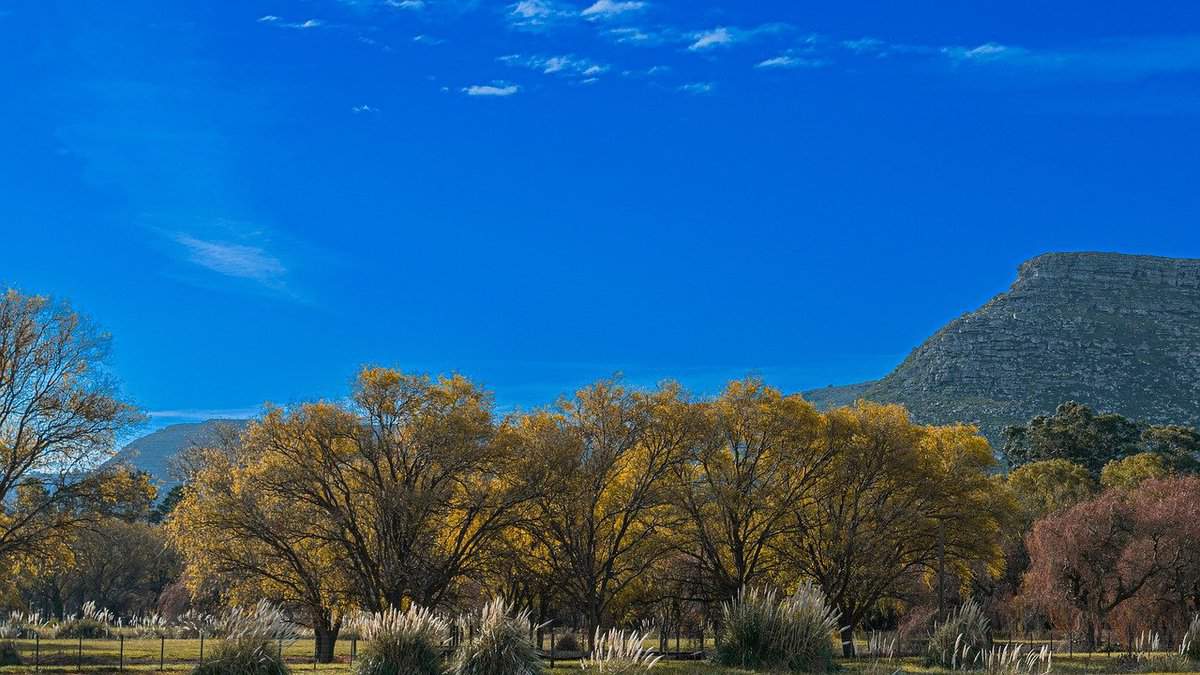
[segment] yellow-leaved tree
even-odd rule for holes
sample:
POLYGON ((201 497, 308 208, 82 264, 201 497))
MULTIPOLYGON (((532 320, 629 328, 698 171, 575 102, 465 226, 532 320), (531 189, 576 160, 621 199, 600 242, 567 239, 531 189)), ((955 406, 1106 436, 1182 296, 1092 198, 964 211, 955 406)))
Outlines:
POLYGON ((460 376, 433 379, 381 368, 364 368, 359 374, 351 403, 305 403, 290 410, 272 409, 228 449, 209 449, 195 464, 198 469, 170 524, 196 579, 242 576, 247 594, 256 592, 304 606, 310 611, 321 658, 331 657, 343 610, 350 605, 374 611, 416 603, 433 607, 451 599, 459 580, 484 578, 501 534, 519 519, 519 506, 530 499, 535 484, 515 476, 515 449, 496 442, 490 395, 460 376), (226 541, 213 543, 219 533, 226 541))
POLYGON ((674 384, 648 392, 631 391, 615 380, 604 380, 578 391, 573 398, 561 400, 555 409, 532 413, 513 420, 506 437, 526 461, 522 472, 541 485, 526 508, 522 528, 529 541, 528 553, 551 580, 566 601, 586 619, 590 646, 596 629, 607 624, 627 593, 670 549, 668 535, 680 516, 672 504, 671 479, 694 432, 694 411, 674 384))
POLYGON ((1002 566, 1001 531, 1009 516, 1009 503, 1002 485, 988 474, 996 464, 987 441, 971 426, 924 427, 913 423, 902 406, 860 402, 854 406, 827 412, 828 436, 836 454, 821 478, 825 484, 811 504, 797 512, 797 521, 782 550, 798 577, 815 580, 840 612, 844 654, 853 655, 852 632, 870 609, 885 599, 905 599, 904 592, 914 578, 925 577, 940 586, 949 567, 961 580, 969 580, 980 560, 992 574, 1002 566))
POLYGON ((798 524, 794 514, 814 500, 822 473, 834 458, 833 446, 828 442, 824 417, 798 395, 785 396, 754 378, 731 382, 717 399, 697 404, 700 424, 683 462, 677 463, 673 499, 684 516, 677 530, 679 551, 691 563, 686 567, 703 600, 724 601, 734 597, 741 588, 777 584, 783 575, 776 549, 782 537, 798 524))
POLYGON ((312 628, 318 661, 329 662, 348 604, 346 593, 348 582, 336 549, 323 539, 323 515, 314 504, 296 497, 296 485, 309 482, 302 469, 273 449, 283 433, 305 446, 310 441, 336 444, 341 433, 354 433, 355 419, 333 405, 315 404, 286 417, 277 408, 249 426, 241 436, 230 434, 218 445, 193 450, 188 458, 189 476, 183 496, 164 525, 170 538, 184 560, 187 582, 194 595, 219 590, 224 599, 234 605, 250 605, 265 597, 285 606, 299 622, 312 628))

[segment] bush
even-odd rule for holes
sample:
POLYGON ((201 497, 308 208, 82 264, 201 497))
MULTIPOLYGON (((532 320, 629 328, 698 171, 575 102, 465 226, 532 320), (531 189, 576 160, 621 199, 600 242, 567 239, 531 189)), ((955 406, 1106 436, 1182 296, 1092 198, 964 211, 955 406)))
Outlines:
POLYGON ((509 617, 509 608, 503 600, 494 600, 486 605, 476 619, 471 638, 462 642, 455 653, 449 675, 541 675, 544 671, 539 654, 529 638, 531 623, 528 610, 509 617))
POLYGON ((604 673, 610 675, 630 675, 649 671, 657 664, 661 656, 654 656, 642 647, 645 637, 636 633, 625 633, 614 629, 602 635, 597 629, 595 640, 595 648, 591 654, 580 662, 580 670, 585 673, 604 673))
POLYGON ((362 654, 355 664, 353 671, 356 675, 442 675, 441 647, 448 634, 448 623, 431 611, 413 606, 406 613, 393 609, 365 616, 359 628, 360 633, 366 641, 362 654))
POLYGON ((0 666, 21 665, 23 663, 18 650, 14 642, 10 640, 5 640, 0 643, 0 666))
POLYGON ((837 630, 838 613, 829 606, 823 593, 811 584, 805 584, 790 598, 778 602, 773 592, 743 591, 734 601, 724 603, 722 641, 716 657, 723 665, 737 667, 783 669, 795 672, 823 672, 832 668, 833 656, 832 634, 837 630))
POLYGON ((560 636, 556 636, 554 648, 556 652, 580 652, 581 650, 579 641, 574 632, 569 632, 560 636))
POLYGON ((290 671, 279 655, 276 641, 294 639, 294 628, 277 608, 263 600, 250 609, 236 608, 226 613, 215 625, 223 640, 213 649, 210 659, 193 669, 193 675, 286 675, 290 671))
POLYGON ((927 650, 927 664, 952 669, 959 669, 976 661, 991 648, 990 622, 977 603, 969 601, 949 616, 945 622, 935 625, 927 650))

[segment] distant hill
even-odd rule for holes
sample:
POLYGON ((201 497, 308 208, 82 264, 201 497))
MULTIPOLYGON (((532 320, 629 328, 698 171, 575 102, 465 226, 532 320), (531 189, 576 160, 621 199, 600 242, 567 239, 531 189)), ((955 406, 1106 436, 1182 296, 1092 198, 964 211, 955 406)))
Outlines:
POLYGON ((1050 253, 1021 264, 1015 284, 977 310, 956 318, 920 345, 890 374, 879 381, 805 392, 818 405, 834 406, 859 398, 905 404, 917 420, 928 423, 975 422, 995 444, 1006 426, 1052 411, 1062 401, 1075 400, 1098 409, 1152 422, 1200 424, 1200 260, 1102 253, 1050 253))
POLYGON ((116 455, 106 462, 105 466, 121 464, 145 471, 158 481, 162 488, 179 482, 172 474, 171 460, 182 450, 214 442, 220 438, 220 429, 231 426, 240 429, 247 424, 247 420, 223 419, 202 422, 170 425, 141 437, 124 446, 116 455))
POLYGON ((851 405, 859 399, 863 398, 866 393, 877 381, 870 381, 856 384, 836 386, 832 385, 822 388, 803 392, 804 398, 821 410, 827 410, 833 408, 851 405))

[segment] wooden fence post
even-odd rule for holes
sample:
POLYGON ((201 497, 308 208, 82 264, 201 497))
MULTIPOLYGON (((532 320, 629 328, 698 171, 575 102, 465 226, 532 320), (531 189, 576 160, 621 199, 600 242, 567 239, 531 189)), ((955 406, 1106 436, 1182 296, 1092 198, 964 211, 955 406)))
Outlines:
POLYGON ((202 629, 199 632, 200 639, 199 650, 199 664, 202 666, 204 662, 204 634, 202 629))
POLYGON ((40 672, 40 634, 35 633, 35 672, 40 672))
POLYGON ((119 672, 124 672, 124 635, 120 633, 119 638, 119 672))
POLYGON ((553 625, 550 625, 550 645, 549 656, 550 668, 553 669, 555 664, 555 629, 553 625))
POLYGON ((165 634, 160 634, 160 666, 159 670, 160 672, 164 671, 165 663, 165 634))
POLYGON ((81 634, 78 639, 77 656, 77 671, 82 671, 82 643, 83 639, 81 634))

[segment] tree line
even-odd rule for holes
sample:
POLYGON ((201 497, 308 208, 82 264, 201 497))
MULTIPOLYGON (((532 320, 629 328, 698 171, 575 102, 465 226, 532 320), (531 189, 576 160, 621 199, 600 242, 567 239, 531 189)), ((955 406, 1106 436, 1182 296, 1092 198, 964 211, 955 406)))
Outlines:
POLYGON ((558 620, 584 631, 662 618, 699 625, 719 621, 719 606, 745 588, 789 589, 815 583, 839 612, 848 655, 856 628, 927 626, 964 599, 979 599, 1001 625, 1076 628, 1094 643, 1123 617, 1154 619, 1166 627, 1200 606, 1200 535, 1187 509, 1200 438, 1190 427, 1141 424, 1071 403, 1009 431, 999 457, 972 425, 918 425, 901 406, 866 402, 823 412, 752 377, 731 382, 717 396, 697 397, 674 382, 643 390, 606 378, 544 408, 500 415, 488 391, 460 375, 433 377, 377 367, 362 368, 347 399, 270 408, 247 426, 179 457, 183 485, 159 503, 147 476, 118 468, 95 468, 119 433, 137 421, 137 410, 121 400, 103 364, 108 339, 64 305, 9 291, 0 306, 0 559, 9 606, 39 606, 59 615, 82 600, 96 600, 119 612, 180 611, 190 605, 276 602, 313 631, 318 655, 327 660, 349 615, 409 605, 466 609, 500 595, 540 620, 558 620))

